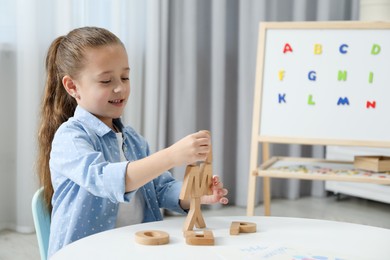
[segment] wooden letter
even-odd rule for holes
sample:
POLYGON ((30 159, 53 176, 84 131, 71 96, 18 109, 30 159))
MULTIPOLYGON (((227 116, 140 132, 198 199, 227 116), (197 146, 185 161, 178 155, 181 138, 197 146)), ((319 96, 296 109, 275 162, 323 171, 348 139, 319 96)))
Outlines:
POLYGON ((145 245, 161 245, 169 243, 169 234, 163 231, 152 230, 148 230, 146 231, 140 231, 135 234, 135 238, 136 242, 145 245))
POLYGON ((257 227, 255 223, 247 222, 232 222, 230 229, 230 235, 237 235, 240 233, 255 233, 256 231, 256 227, 257 227))
POLYGON ((204 230, 203 233, 197 233, 194 231, 186 231, 185 233, 186 243, 190 245, 214 245, 214 238, 213 233, 209 230, 204 230))
POLYGON ((182 188, 180 195, 180 199, 184 200, 186 199, 190 199, 190 209, 187 217, 183 227, 183 232, 193 230, 194 225, 198 228, 202 228, 206 227, 206 226, 201 210, 200 198, 204 195, 211 195, 212 193, 211 187, 212 183, 212 167, 211 163, 212 159, 212 152, 210 147, 210 151, 208 157, 205 162, 200 163, 200 165, 189 165, 187 166, 182 188))

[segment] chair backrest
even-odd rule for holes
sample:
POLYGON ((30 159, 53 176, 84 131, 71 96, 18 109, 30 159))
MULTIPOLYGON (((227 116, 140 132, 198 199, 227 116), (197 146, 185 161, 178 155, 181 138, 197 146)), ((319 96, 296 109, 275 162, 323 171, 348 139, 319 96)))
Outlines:
POLYGON ((50 231, 50 221, 51 223, 50 215, 44 202, 43 197, 43 187, 38 190, 35 193, 32 200, 32 211, 36 233, 41 259, 42 260, 46 260, 47 258, 48 247, 50 231))

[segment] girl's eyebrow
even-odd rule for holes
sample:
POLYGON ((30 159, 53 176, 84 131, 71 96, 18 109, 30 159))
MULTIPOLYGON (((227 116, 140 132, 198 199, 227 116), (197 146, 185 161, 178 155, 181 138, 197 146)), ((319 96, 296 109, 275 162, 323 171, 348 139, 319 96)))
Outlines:
MULTIPOLYGON (((104 71, 98 74, 98 76, 105 75, 103 74, 108 74, 114 72, 111 70, 109 71, 104 71)), ((130 71, 130 68, 129 67, 125 67, 124 69, 123 67, 123 71, 130 71)))

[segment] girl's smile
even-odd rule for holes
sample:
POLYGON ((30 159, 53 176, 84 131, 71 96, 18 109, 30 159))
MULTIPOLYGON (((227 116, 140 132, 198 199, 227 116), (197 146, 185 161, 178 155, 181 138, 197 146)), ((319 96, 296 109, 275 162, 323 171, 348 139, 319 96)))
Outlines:
POLYGON ((111 105, 119 106, 119 107, 124 105, 124 103, 125 99, 116 99, 114 100, 110 100, 109 103, 113 104, 111 105))

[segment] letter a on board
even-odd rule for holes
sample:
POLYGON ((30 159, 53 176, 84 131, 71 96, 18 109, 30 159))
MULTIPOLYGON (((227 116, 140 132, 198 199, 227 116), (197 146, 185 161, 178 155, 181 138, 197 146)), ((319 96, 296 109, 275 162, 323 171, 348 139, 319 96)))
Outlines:
POLYGON ((284 46, 283 53, 289 52, 293 52, 293 50, 289 43, 286 43, 284 46))

